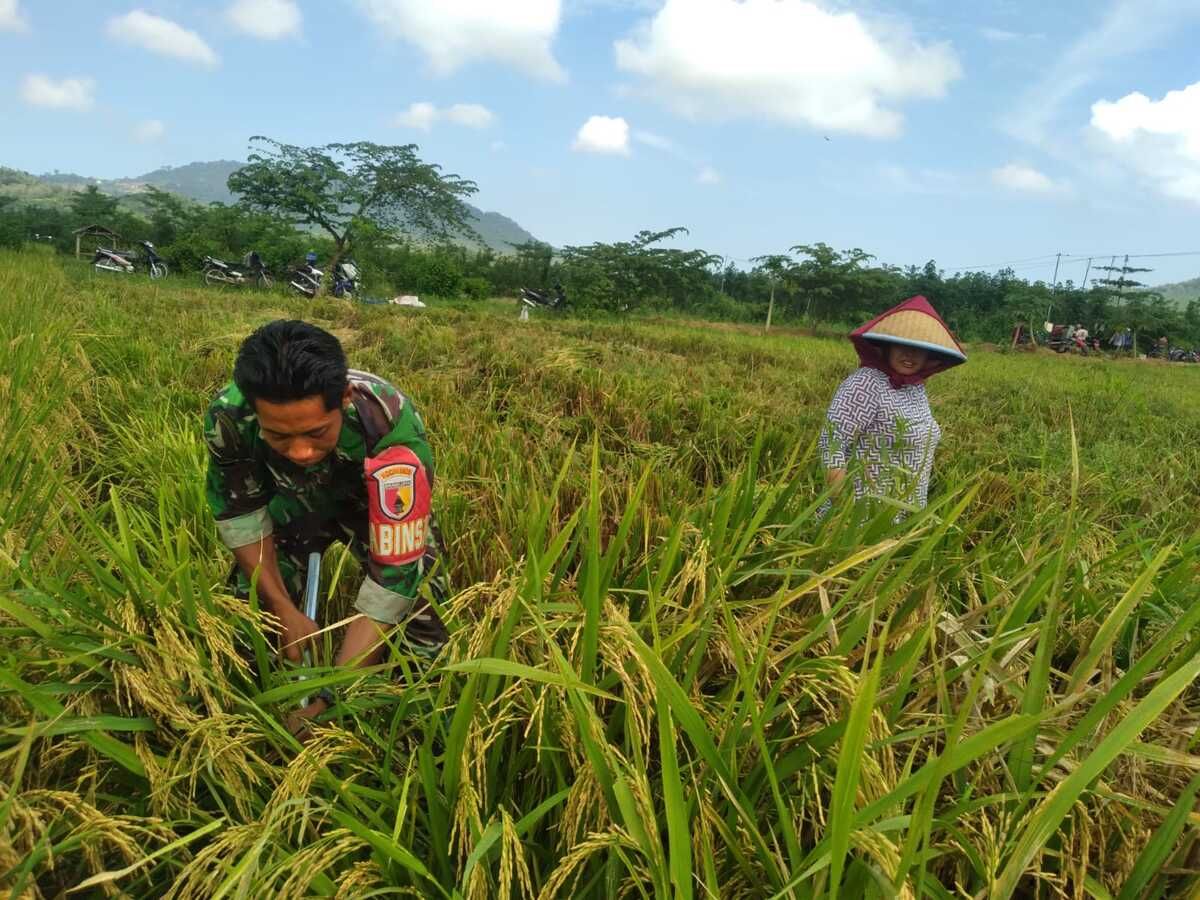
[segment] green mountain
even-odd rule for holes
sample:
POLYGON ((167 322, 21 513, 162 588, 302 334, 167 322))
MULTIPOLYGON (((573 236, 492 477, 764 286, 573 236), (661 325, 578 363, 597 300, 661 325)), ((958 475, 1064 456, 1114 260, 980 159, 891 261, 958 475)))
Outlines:
MULTIPOLYGON (((229 204, 237 200, 227 189, 228 177, 241 166, 241 162, 230 160, 219 160, 164 167, 136 177, 106 180, 90 178, 76 174, 55 172, 38 176, 0 167, 0 192, 27 202, 65 203, 70 191, 82 189, 94 183, 102 192, 119 197, 131 197, 151 186, 203 203, 219 202, 229 204)), ((511 219, 497 212, 485 211, 468 204, 472 214, 472 225, 480 236, 481 243, 500 252, 510 252, 513 245, 535 240, 534 236, 511 219)))
POLYGON ((1160 293, 1169 301, 1175 305, 1183 307, 1191 300, 1200 299, 1200 276, 1186 281, 1162 285, 1153 288, 1156 292, 1160 293))

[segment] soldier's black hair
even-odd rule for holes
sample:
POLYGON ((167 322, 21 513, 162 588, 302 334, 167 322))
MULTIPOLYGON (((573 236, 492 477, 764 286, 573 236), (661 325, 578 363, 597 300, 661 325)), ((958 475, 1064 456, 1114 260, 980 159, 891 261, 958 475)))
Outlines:
POLYGON ((323 329, 299 320, 276 320, 258 328, 241 345, 235 363, 233 377, 238 388, 252 405, 258 398, 275 403, 284 403, 320 395, 323 399, 326 412, 339 407, 348 382, 346 357, 338 339, 323 329))

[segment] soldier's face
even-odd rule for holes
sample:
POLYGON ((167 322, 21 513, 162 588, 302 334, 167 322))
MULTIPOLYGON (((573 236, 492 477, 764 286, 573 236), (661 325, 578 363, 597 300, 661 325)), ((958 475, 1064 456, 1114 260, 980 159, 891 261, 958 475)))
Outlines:
MULTIPOLYGON (((254 401, 261 434, 267 443, 275 452, 301 467, 310 467, 319 463, 335 449, 339 439, 343 418, 342 407, 326 410, 322 396, 312 396, 300 400, 281 403, 274 403, 261 399, 254 401)), ((348 402, 348 395, 342 402, 348 402)))

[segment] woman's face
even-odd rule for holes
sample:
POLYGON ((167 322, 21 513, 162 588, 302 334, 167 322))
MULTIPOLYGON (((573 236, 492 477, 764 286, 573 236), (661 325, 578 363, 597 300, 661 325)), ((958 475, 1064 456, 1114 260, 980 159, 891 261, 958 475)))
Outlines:
POLYGON ((888 365, 898 374, 907 376, 917 374, 923 370, 929 358, 929 353, 925 349, 898 344, 889 344, 886 353, 888 365))

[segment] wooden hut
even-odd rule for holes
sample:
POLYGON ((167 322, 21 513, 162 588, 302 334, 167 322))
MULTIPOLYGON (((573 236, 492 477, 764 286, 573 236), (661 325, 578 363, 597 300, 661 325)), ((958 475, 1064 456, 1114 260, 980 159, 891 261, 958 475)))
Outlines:
POLYGON ((75 256, 79 258, 85 248, 90 256, 99 247, 105 247, 110 250, 118 247, 122 239, 118 233, 106 227, 92 224, 78 229, 73 232, 75 239, 75 256))

